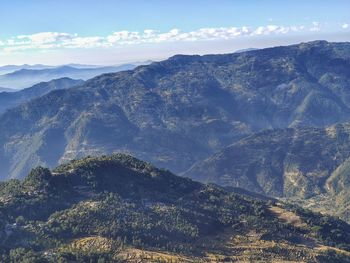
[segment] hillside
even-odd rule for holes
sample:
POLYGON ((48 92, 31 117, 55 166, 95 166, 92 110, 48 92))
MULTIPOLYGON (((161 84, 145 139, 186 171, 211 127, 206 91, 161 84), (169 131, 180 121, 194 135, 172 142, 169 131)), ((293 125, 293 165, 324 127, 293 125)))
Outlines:
POLYGON ((350 123, 346 123, 322 128, 295 128, 271 130, 261 132, 244 139, 227 147, 205 160, 197 163, 184 174, 202 182, 211 182, 226 186, 241 187, 253 191, 275 197, 283 197, 294 200, 316 210, 331 213, 350 221, 349 206, 349 177, 350 171, 349 167, 350 147, 350 123))
POLYGON ((1 179, 22 177, 33 167, 40 164, 52 167, 67 160, 84 156, 118 151, 131 153, 136 156, 176 172, 186 171, 193 163, 209 156, 220 149, 246 136, 264 129, 305 126, 323 126, 343 121, 350 120, 350 92, 348 88, 350 72, 350 43, 330 43, 323 41, 318 41, 283 47, 278 47, 224 55, 188 56, 178 55, 164 61, 138 67, 134 70, 102 75, 88 81, 82 86, 67 90, 54 91, 40 98, 11 110, 0 117, 0 145, 1 179))
POLYGON ((35 85, 29 88, 18 91, 4 92, 0 92, 0 114, 10 108, 13 108, 21 104, 46 94, 54 90, 65 89, 75 86, 83 84, 84 81, 80 80, 75 80, 68 78, 60 78, 62 79, 57 79, 47 82, 43 82, 35 85))
POLYGON ((90 157, 60 166, 51 171, 40 167, 33 170, 23 181, 11 180, 0 184, 0 230, 1 240, 0 252, 2 262, 183 262, 261 261, 275 262, 350 262, 350 225, 330 217, 318 215, 296 207, 270 201, 260 200, 229 192, 211 185, 205 185, 174 175, 168 171, 158 169, 149 164, 127 155, 117 154, 95 158, 90 157))

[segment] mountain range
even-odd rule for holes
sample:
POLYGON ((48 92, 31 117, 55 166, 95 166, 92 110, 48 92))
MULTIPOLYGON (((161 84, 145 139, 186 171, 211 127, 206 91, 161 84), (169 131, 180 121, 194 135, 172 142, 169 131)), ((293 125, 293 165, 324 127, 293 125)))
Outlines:
POLYGON ((45 165, 51 167, 71 159, 119 151, 129 153, 175 172, 184 172, 196 162, 205 159, 215 152, 253 133, 270 128, 298 127, 307 126, 322 127, 350 119, 350 94, 348 89, 350 78, 350 43, 330 43, 323 41, 302 44, 221 55, 189 56, 179 55, 132 70, 98 76, 75 88, 55 91, 10 110, 0 116, 0 142, 3 147, 0 151, 0 169, 1 179, 14 178, 21 178, 35 165, 45 165))
POLYGON ((23 69, 28 69, 37 70, 53 68, 55 67, 53 66, 38 64, 32 65, 24 64, 22 65, 8 65, 0 66, 0 75, 2 75, 10 73, 23 69))
MULTIPOLYGON (((51 168, 87 156, 99 156, 116 152, 128 153, 184 176, 206 183, 215 183, 214 188, 255 199, 265 203, 281 201, 301 206, 323 214, 314 214, 321 218, 326 214, 338 217, 350 223, 349 183, 350 163, 350 44, 317 41, 295 45, 247 51, 230 54, 197 56, 177 55, 166 60, 119 72, 103 74, 86 81, 64 78, 38 84, 18 92, 0 92, 0 179, 24 178, 32 168, 39 165, 51 168)), ((288 213, 287 204, 272 208, 275 213, 288 213)))
POLYGON ((263 200, 225 190, 213 185, 205 185, 173 174, 127 155, 117 154, 95 158, 91 157, 80 160, 75 160, 51 170, 40 167, 33 169, 23 181, 15 180, 0 183, 0 254, 2 262, 199 262, 350 262, 350 226, 343 221, 279 202, 263 200))
POLYGON ((22 89, 30 87, 41 82, 46 82, 55 79, 66 77, 74 79, 79 79, 86 80, 101 74, 105 73, 116 72, 135 68, 135 65, 129 64, 122 65, 118 66, 98 67, 89 68, 88 66, 80 65, 79 64, 75 65, 73 63, 73 66, 67 65, 56 67, 46 67, 41 65, 26 67, 20 69, 0 76, 0 87, 15 89, 22 89), (44 67, 46 68, 40 68, 40 66, 44 67))

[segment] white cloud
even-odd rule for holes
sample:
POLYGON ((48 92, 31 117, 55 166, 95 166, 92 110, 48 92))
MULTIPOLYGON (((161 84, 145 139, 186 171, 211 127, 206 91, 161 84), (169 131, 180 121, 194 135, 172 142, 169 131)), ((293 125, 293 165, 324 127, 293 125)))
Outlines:
POLYGON ((310 31, 315 32, 319 32, 321 29, 320 23, 315 21, 313 22, 312 23, 312 28, 311 26, 310 31))
POLYGON ((102 47, 107 46, 107 45, 102 37, 75 37, 73 38, 67 39, 63 41, 62 45, 63 47, 72 48, 85 48, 102 47))
POLYGON ((300 27, 295 26, 287 27, 280 26, 274 25, 268 25, 266 26, 261 26, 257 28, 253 31, 251 35, 261 35, 280 34, 286 34, 292 31, 292 32, 296 32, 301 30, 300 27))
POLYGON ((343 30, 344 29, 348 29, 349 28, 349 24, 346 23, 342 25, 343 30))
POLYGON ((140 33, 135 31, 136 32, 124 31, 126 30, 122 31, 115 32, 111 35, 106 37, 108 42, 113 44, 116 43, 128 44, 133 43, 137 43, 141 38, 140 33))
POLYGON ((262 26, 259 27, 252 33, 256 35, 260 35, 264 34, 265 30, 266 29, 262 26))
POLYGON ((60 41, 61 41, 72 38, 72 35, 68 34, 68 33, 48 32, 41 32, 43 33, 39 33, 30 35, 23 35, 17 36, 17 40, 18 39, 30 42, 31 44, 38 45, 50 43, 54 43, 60 41))
POLYGON ((37 50, 68 48, 100 48, 124 45, 132 45, 144 43, 158 43, 184 41, 202 41, 232 39, 247 36, 256 36, 278 34, 285 34, 299 32, 307 30, 316 31, 320 31, 320 24, 317 22, 313 22, 310 28, 302 25, 284 26, 275 25, 271 24, 266 26, 260 26, 255 28, 251 28, 246 26, 240 27, 229 27, 207 28, 202 28, 194 31, 184 32, 176 28, 172 29, 167 32, 162 32, 151 29, 146 29, 142 32, 134 31, 118 31, 106 36, 92 36, 82 37, 76 34, 63 33, 57 32, 43 32, 30 35, 20 35, 6 40, 0 41, 0 49, 9 52, 20 51, 32 49, 37 50))

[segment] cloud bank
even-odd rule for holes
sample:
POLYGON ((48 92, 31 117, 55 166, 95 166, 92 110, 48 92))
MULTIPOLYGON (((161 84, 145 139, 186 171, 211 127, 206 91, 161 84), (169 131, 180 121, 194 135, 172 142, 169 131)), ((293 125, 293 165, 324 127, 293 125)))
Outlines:
MULTIPOLYGON (((146 43, 159 43, 168 42, 191 41, 199 41, 220 40, 233 39, 246 36, 282 35, 294 33, 318 32, 322 30, 322 25, 318 22, 313 22, 308 26, 301 25, 293 26, 287 26, 271 25, 261 26, 254 28, 244 26, 238 27, 202 28, 194 31, 184 32, 179 29, 172 29, 167 32, 161 32, 157 30, 147 29, 142 32, 134 31, 128 31, 124 30, 115 32, 107 36, 95 36, 83 37, 76 34, 53 32, 44 32, 28 35, 20 35, 4 40, 0 40, 0 50, 7 52, 18 52, 28 50, 68 49, 81 48, 104 48, 128 45, 134 45, 146 43)), ((350 26, 346 23, 341 25, 341 30, 347 30, 350 26)))

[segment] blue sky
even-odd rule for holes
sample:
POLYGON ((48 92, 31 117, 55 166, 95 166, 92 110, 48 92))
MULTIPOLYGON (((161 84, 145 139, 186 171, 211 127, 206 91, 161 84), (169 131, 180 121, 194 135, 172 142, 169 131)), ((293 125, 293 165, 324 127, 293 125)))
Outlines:
POLYGON ((260 47, 319 39, 334 41, 350 41, 350 1, 346 0, 293 0, 230 0, 206 0, 190 1, 179 0, 173 1, 159 0, 11 0, 1 0, 0 5, 0 64, 44 63, 48 64, 77 63, 114 64, 136 60, 159 59, 178 53, 211 53, 232 52, 240 48, 260 47))

